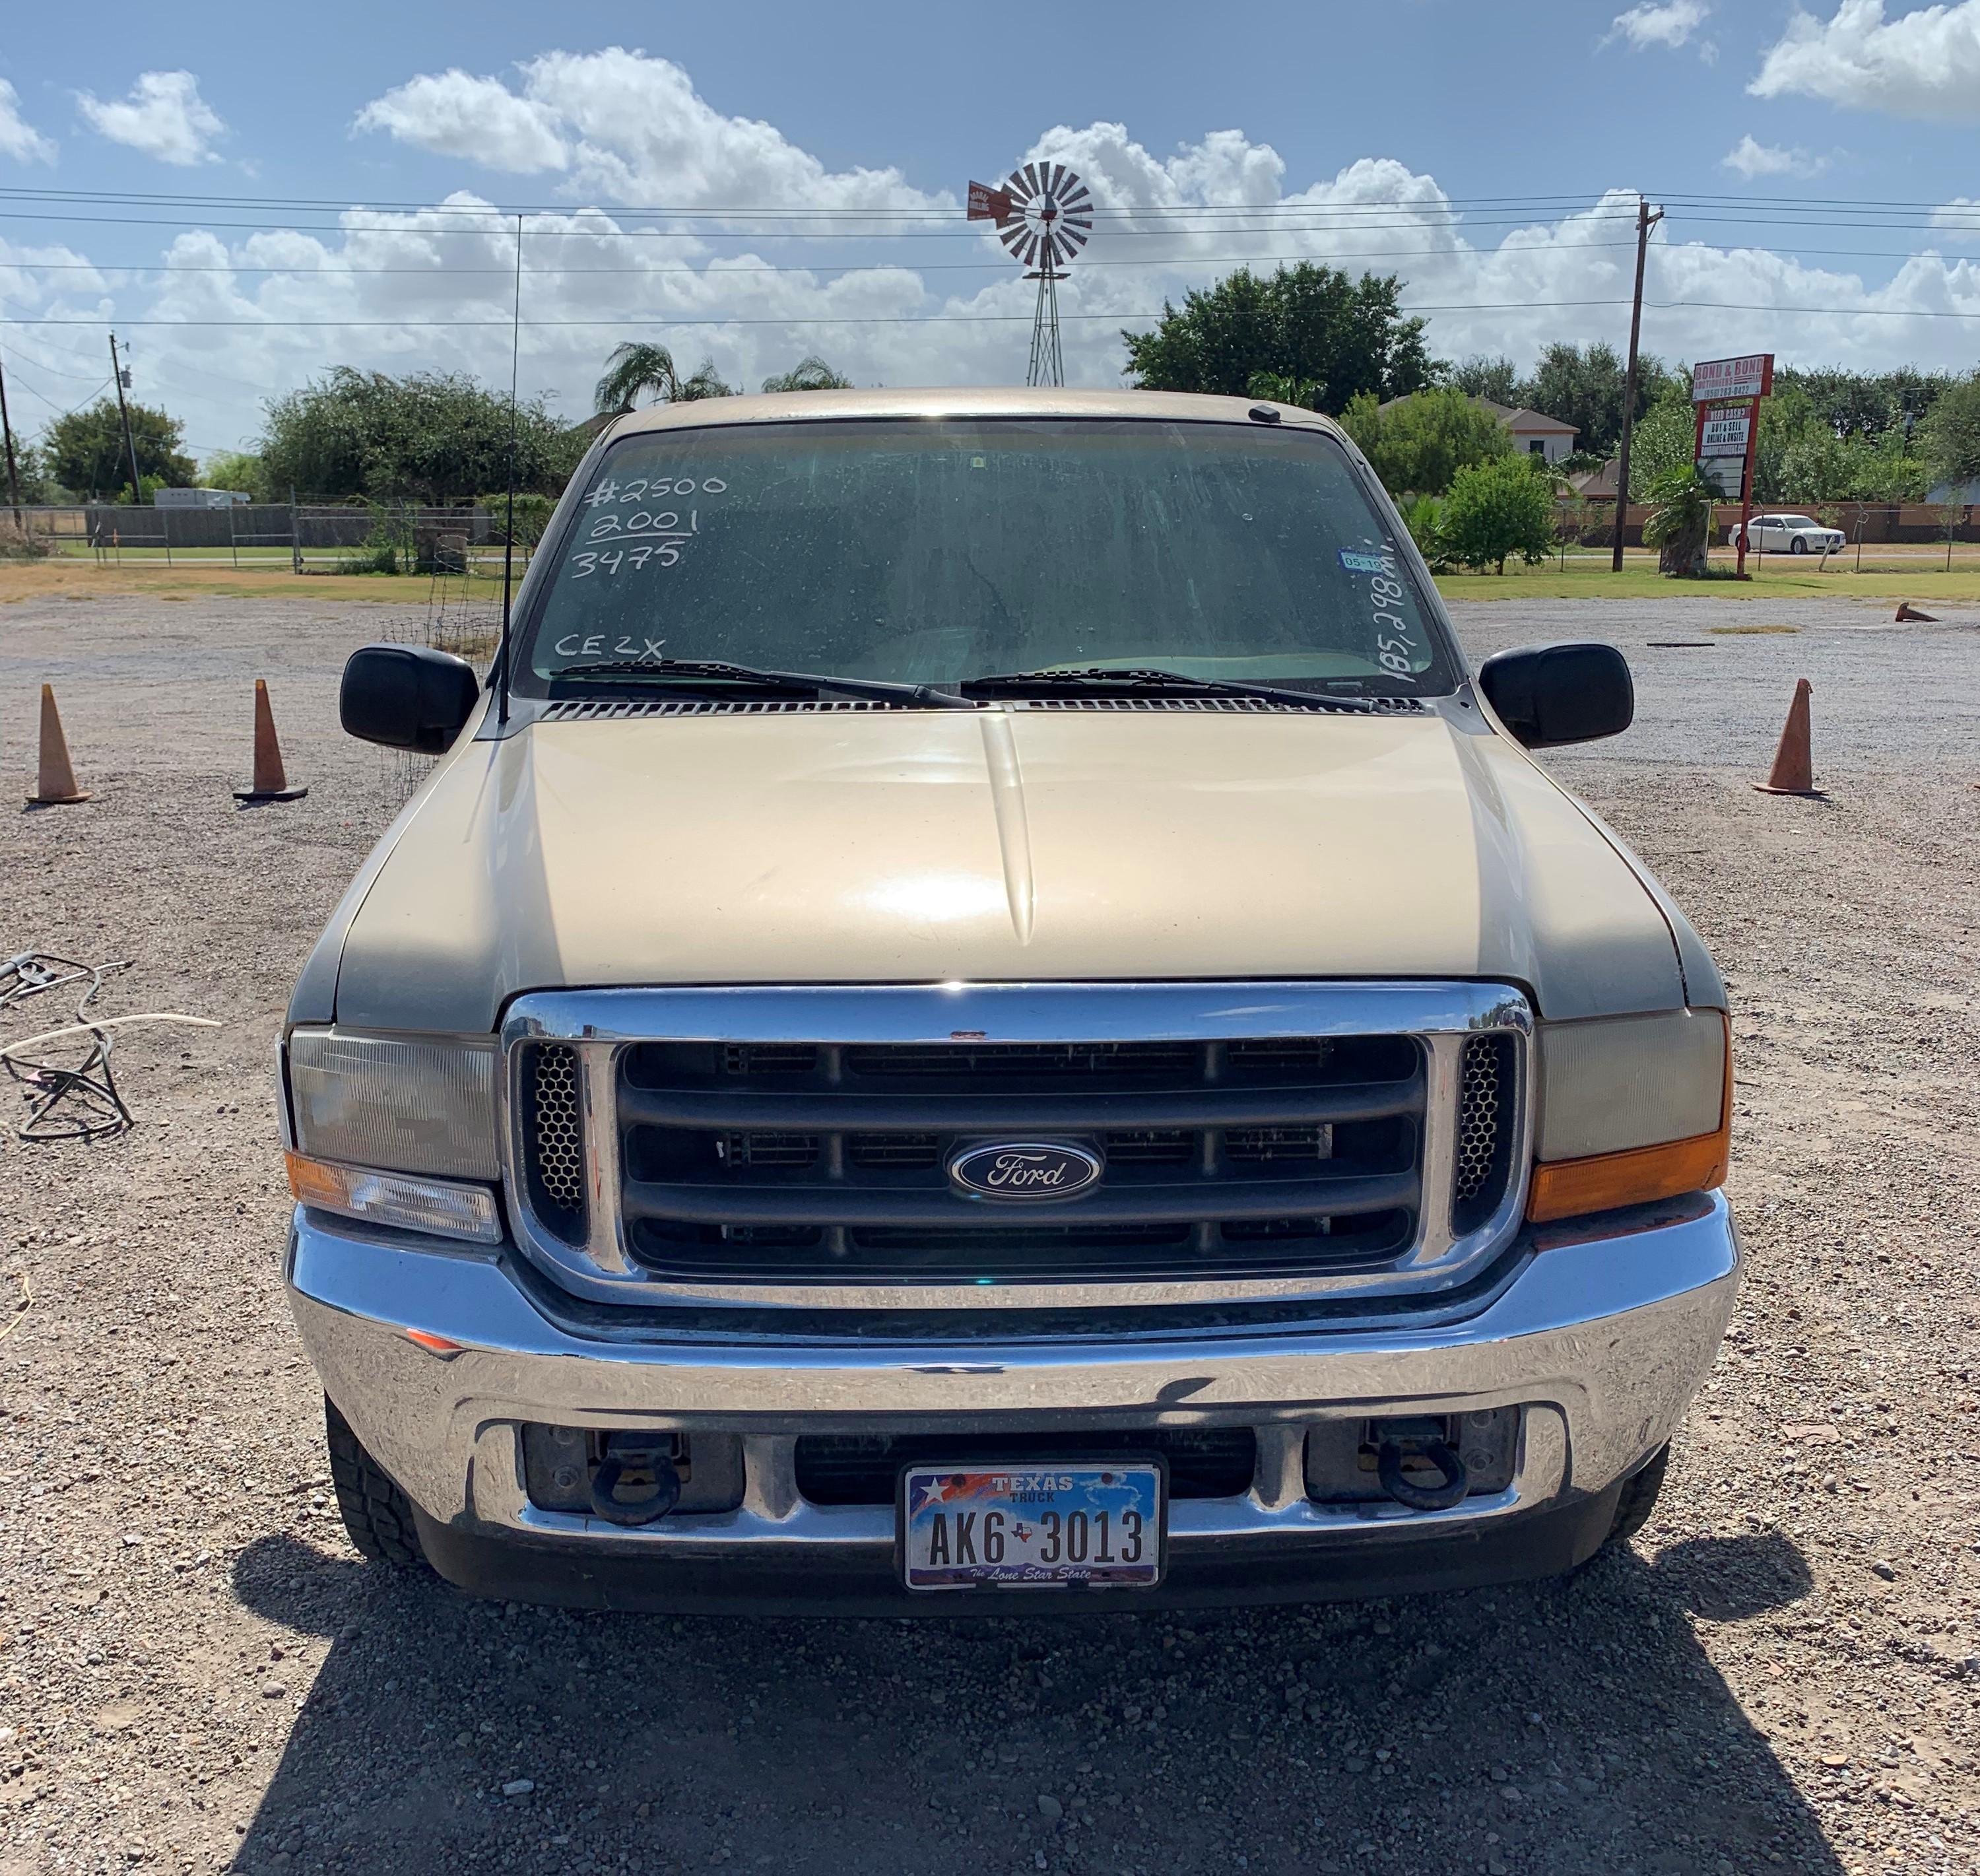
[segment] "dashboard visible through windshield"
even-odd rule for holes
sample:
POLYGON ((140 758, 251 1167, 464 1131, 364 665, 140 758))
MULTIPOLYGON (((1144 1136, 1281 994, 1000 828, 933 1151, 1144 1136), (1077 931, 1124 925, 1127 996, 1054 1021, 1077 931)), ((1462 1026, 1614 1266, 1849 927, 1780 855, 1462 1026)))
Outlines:
POLYGON ((537 595, 514 675, 517 689, 541 694, 713 662, 915 685, 952 685, 988 673, 1154 670, 1201 681, 1284 685, 1342 696, 1416 696, 1451 690, 1458 668, 1382 514, 1333 438, 1292 427, 1155 419, 844 420, 670 428, 628 437, 600 459, 537 595))

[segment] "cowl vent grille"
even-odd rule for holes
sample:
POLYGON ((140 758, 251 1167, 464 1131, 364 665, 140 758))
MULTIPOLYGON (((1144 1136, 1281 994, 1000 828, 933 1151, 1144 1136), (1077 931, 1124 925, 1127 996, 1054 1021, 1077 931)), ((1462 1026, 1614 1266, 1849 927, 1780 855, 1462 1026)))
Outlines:
MULTIPOLYGON (((1103 713, 1178 713, 1386 716, 1424 713, 1428 706, 1414 698, 1330 699, 1317 697, 1313 705, 1282 704, 1267 699, 1181 697, 1097 696, 996 700, 985 707, 1029 712, 1103 713)), ((540 720, 549 723, 690 717, 839 714, 890 712, 915 706, 860 699, 778 699, 599 698, 554 700, 546 706, 540 720)))

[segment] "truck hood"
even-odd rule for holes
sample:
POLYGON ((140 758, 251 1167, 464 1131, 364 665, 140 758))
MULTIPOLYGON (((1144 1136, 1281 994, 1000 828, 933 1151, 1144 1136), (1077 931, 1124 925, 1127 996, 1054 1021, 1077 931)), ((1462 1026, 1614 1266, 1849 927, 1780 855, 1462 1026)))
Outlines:
POLYGON ((473 1033, 493 1028, 507 1000, 523 990, 616 985, 1421 977, 1515 981, 1552 1017, 1672 1007, 1686 1000, 1673 927, 1643 877, 1589 816, 1471 708, 1390 715, 1056 710, 744 713, 537 723, 500 740, 467 740, 438 767, 355 883, 297 996, 299 1019, 334 978, 334 1017, 347 1026, 473 1033))

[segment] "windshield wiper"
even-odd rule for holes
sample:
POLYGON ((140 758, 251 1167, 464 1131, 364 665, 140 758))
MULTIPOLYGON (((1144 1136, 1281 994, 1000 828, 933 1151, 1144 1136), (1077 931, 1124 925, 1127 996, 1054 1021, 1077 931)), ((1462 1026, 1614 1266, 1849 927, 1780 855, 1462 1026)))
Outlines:
POLYGON ((694 660, 649 659, 601 663, 569 668, 551 674, 552 683, 636 677, 693 684, 703 680, 712 687, 729 684, 754 684, 797 693, 831 694, 939 708, 974 709, 969 700, 931 686, 766 669, 723 661, 694 660))
POLYGON ((1327 695, 1273 686, 1220 680, 1203 680, 1155 669, 1096 667, 1081 670, 1047 669, 982 676, 964 680, 957 687, 968 697, 985 697, 1031 690, 1076 690, 1118 687, 1138 689, 1151 694, 1257 699, 1326 710, 1374 711, 1380 707, 1368 699, 1327 695))

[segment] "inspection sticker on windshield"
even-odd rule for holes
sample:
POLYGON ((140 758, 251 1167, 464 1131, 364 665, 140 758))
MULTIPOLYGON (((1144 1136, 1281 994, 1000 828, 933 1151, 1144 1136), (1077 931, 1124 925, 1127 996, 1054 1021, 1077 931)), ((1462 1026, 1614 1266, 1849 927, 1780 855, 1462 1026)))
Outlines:
POLYGON ((1162 1470, 1154 1463, 1128 1462, 1106 1465, 1053 1465, 967 1469, 919 1465, 905 1469, 900 1479, 903 1566, 906 1587, 921 1591, 992 1587, 1148 1587, 1158 1583, 1161 1572, 1162 1470))
POLYGON ((1380 574, 1394 572, 1394 557, 1342 548, 1338 550, 1339 559, 1344 568, 1350 572, 1380 574))

